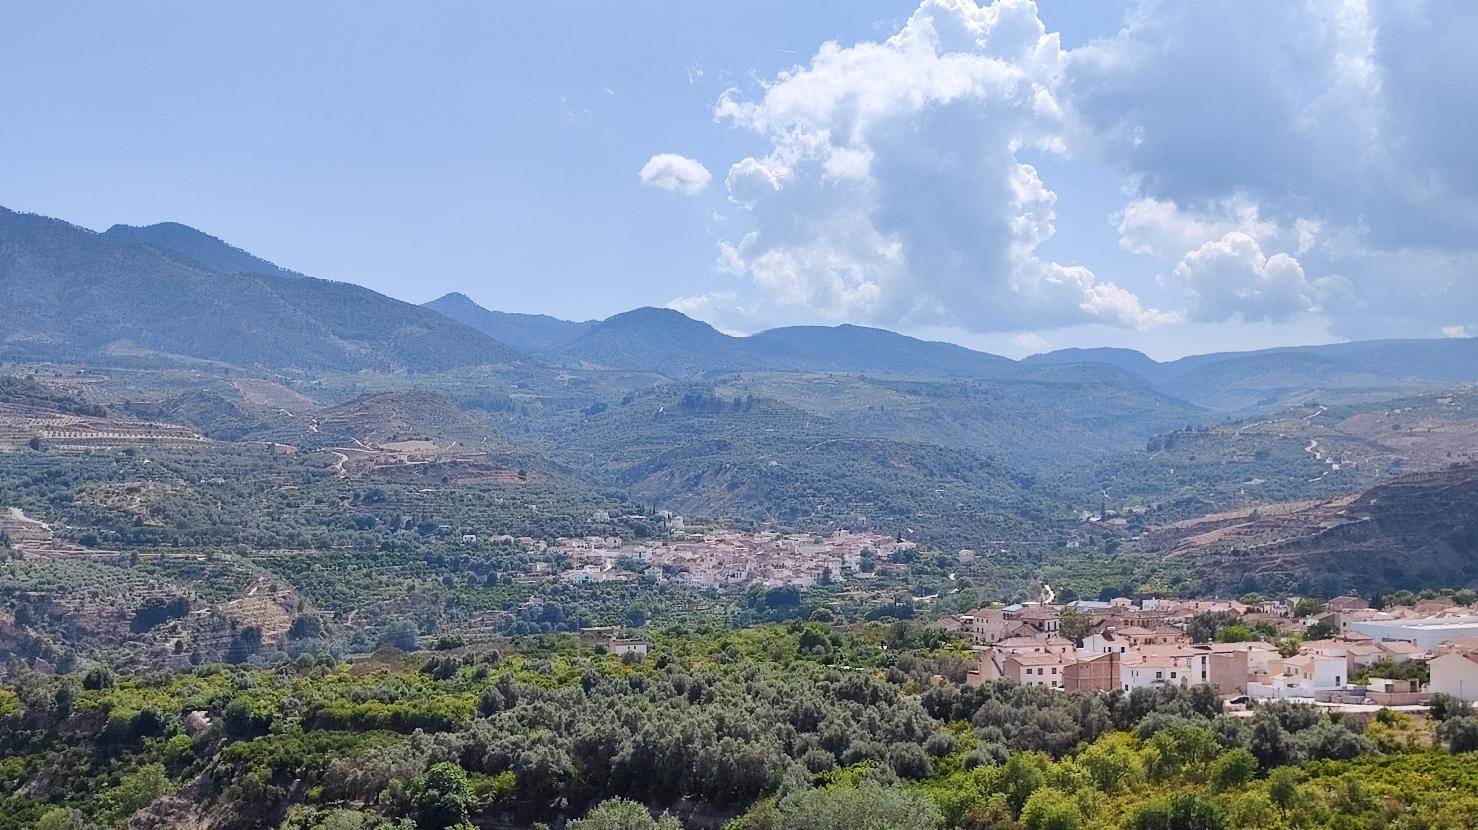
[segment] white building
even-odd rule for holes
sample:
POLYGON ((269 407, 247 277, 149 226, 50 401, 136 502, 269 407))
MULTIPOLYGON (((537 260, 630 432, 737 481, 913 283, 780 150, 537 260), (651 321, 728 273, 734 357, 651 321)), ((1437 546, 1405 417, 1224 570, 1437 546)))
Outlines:
POLYGON ((1123 690, 1128 691, 1139 688, 1149 688, 1157 686, 1185 686, 1192 685, 1191 672, 1183 663, 1182 659, 1172 656, 1146 655, 1132 661, 1126 660, 1120 663, 1120 683, 1123 690))
POLYGON ((1471 702, 1478 702, 1478 651, 1458 652, 1453 651, 1443 654, 1429 661, 1430 679, 1428 690, 1434 693, 1444 693, 1471 702))
POLYGON ((1314 698, 1317 691, 1342 688, 1347 680, 1347 661, 1344 657, 1328 656, 1313 654, 1301 654, 1282 660, 1282 672, 1273 676, 1270 683, 1248 683, 1248 694, 1255 698, 1314 698))
POLYGON ((1455 639, 1478 636, 1478 614, 1402 619, 1378 620, 1352 620, 1348 625, 1348 629, 1364 634, 1378 641, 1401 641, 1410 642, 1423 649, 1429 651, 1442 644, 1455 639))
POLYGON ((648 652, 648 644, 640 638, 612 638, 608 644, 608 649, 611 654, 620 657, 624 657, 628 655, 645 656, 648 652))

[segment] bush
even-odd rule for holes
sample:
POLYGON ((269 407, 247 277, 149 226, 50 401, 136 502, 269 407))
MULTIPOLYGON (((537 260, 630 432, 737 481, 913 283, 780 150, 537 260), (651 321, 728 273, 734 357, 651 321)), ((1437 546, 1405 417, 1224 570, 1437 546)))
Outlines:
POLYGON ((568 826, 569 830, 683 830, 676 819, 669 815, 665 815, 660 818, 653 818, 644 806, 626 799, 615 798, 604 801, 591 810, 584 818, 571 821, 568 826))
POLYGON ((1143 804, 1132 813, 1126 825, 1127 830, 1226 830, 1230 826, 1224 811, 1215 803, 1192 793, 1180 793, 1165 799, 1159 799, 1143 804))
POLYGON ((1085 824, 1080 808, 1072 798, 1059 790, 1050 788, 1036 790, 1027 801, 1021 813, 1021 821, 1027 830, 1081 830, 1085 824))
POLYGON ((1468 715, 1459 717, 1452 717, 1442 722, 1438 728, 1438 736, 1447 743, 1450 752, 1459 753, 1478 751, 1478 716, 1468 715))

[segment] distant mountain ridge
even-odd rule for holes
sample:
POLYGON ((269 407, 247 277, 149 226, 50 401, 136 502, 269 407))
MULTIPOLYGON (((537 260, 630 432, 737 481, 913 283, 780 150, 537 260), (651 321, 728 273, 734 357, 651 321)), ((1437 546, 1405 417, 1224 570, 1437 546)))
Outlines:
POLYGON ((225 273, 211 269, 196 259, 128 238, 129 232, 102 235, 59 220, 0 208, 0 307, 5 310, 6 326, 0 332, 0 355, 46 359, 98 359, 128 355, 200 360, 243 366, 353 371, 364 369, 434 371, 461 366, 518 361, 524 358, 507 346, 436 313, 351 284, 259 273, 225 273))
POLYGON ((557 350, 571 343, 597 325, 597 321, 572 322, 541 314, 527 314, 497 311, 485 308, 460 292, 451 292, 422 305, 520 350, 535 353, 557 350))
POLYGON ((1424 387, 1478 382, 1478 339, 1372 341, 1196 355, 1162 363, 1129 349, 1069 349, 1013 360, 948 343, 925 341, 887 330, 853 325, 783 327, 737 338, 668 308, 637 308, 600 321, 571 322, 544 315, 492 311, 455 292, 417 307, 357 286, 305 277, 184 224, 115 225, 102 235, 58 220, 0 209, 0 297, 11 325, 0 334, 0 355, 47 359, 137 356, 203 360, 234 365, 345 371, 373 370, 439 371, 477 365, 530 361, 591 370, 612 369, 687 379, 737 373, 788 372, 1139 386, 1199 407, 1237 413, 1310 402, 1389 399, 1424 387))
POLYGON ((1163 395, 1214 410, 1241 412, 1315 401, 1322 397, 1371 400, 1391 397, 1436 384, 1478 382, 1478 339, 1372 341, 1206 354, 1161 363, 1140 352, 1121 348, 1074 348, 1033 355, 1019 361, 945 342, 926 341, 883 329, 852 325, 783 327, 735 337, 669 308, 637 308, 597 322, 575 323, 541 315, 518 315, 486 310, 462 294, 450 294, 425 305, 527 351, 580 366, 657 373, 680 379, 746 372, 821 372, 974 379, 1096 383, 1128 387, 1142 384, 1163 395))
POLYGON ((1478 338, 1450 338, 1364 341, 1194 355, 1162 363, 1129 349, 1068 349, 1027 357, 1022 363, 1045 366, 1099 364, 1115 366, 1142 377, 1164 393, 1204 406, 1233 412, 1317 401, 1322 394, 1349 398, 1380 399, 1423 386, 1478 382, 1478 338))
POLYGON ((117 224, 105 231, 103 235, 156 248, 164 252, 181 256, 209 270, 229 274, 259 274, 300 279, 306 275, 282 267, 194 228, 174 222, 165 222, 147 226, 132 226, 117 224))

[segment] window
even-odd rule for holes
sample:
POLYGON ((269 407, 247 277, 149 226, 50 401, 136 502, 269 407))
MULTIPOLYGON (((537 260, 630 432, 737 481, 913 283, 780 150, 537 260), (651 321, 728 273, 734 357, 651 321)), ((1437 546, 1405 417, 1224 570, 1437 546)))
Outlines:
POLYGON ((1156 679, 1163 679, 1163 672, 1159 671, 1158 670, 1155 674, 1156 679))
POLYGON ((1177 678, 1177 672, 1171 670, 1170 674, 1170 678, 1173 679, 1177 678))

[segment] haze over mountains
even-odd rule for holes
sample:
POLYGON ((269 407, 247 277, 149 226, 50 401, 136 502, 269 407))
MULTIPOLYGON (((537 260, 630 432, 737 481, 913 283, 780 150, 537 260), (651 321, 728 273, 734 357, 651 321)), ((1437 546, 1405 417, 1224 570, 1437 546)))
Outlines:
POLYGON ((10 323, 0 340, 0 353, 12 356, 79 358, 150 356, 282 369, 442 371, 453 367, 518 362, 653 373, 679 379, 745 372, 821 372, 1016 381, 1076 379, 1150 390, 1213 410, 1244 411, 1330 397, 1342 399, 1386 397, 1423 386, 1478 381, 1478 339, 1377 341, 1194 356, 1163 363, 1126 349, 1070 349, 1014 360, 946 343, 924 341, 884 330, 850 325, 787 327, 736 338, 670 309, 639 308, 599 321, 570 322, 545 315, 508 313, 484 308, 455 292, 418 307, 348 283, 308 278, 185 225, 115 226, 100 234, 54 219, 0 209, 0 295, 10 323))

